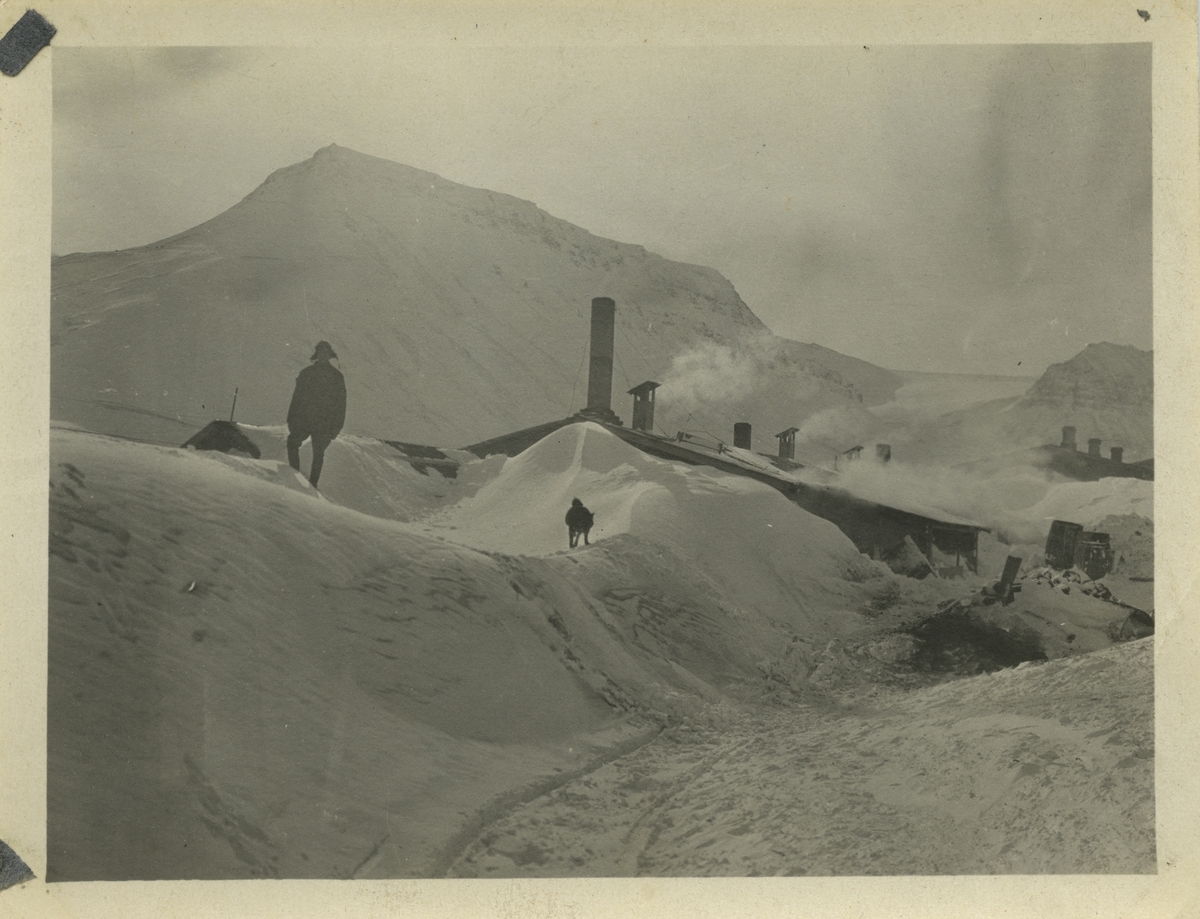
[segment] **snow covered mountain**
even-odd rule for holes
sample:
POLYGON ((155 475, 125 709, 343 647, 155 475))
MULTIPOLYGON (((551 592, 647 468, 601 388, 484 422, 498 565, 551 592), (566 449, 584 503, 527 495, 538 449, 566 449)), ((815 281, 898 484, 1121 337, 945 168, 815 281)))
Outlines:
POLYGON ((267 425, 283 420, 295 376, 319 338, 333 342, 350 389, 346 432, 454 447, 568 415, 585 402, 590 299, 609 296, 618 303, 613 408, 628 420, 625 390, 649 378, 660 382, 659 426, 726 430, 735 421, 754 421, 760 438, 800 421, 819 408, 887 399, 898 382, 890 372, 817 346, 773 337, 722 276, 710 268, 671 262, 637 246, 601 239, 514 197, 455 184, 436 175, 331 145, 306 161, 277 171, 239 204, 206 223, 159 243, 119 252, 64 255, 52 261, 52 417, 96 430, 180 443, 198 425, 227 413, 237 386, 237 420, 267 425))
POLYGON ((1103 342, 1088 345, 1084 350, 1066 362, 1051 365, 1021 399, 1021 404, 1026 407, 1048 405, 1058 410, 1115 412, 1127 409, 1149 413, 1153 404, 1153 353, 1130 346, 1103 342))

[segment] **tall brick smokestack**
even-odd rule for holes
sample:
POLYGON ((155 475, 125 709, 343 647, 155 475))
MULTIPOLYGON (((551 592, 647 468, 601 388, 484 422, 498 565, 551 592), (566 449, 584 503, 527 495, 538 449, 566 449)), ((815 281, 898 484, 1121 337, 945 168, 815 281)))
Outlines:
POLYGON ((587 404, 584 413, 602 420, 620 423, 611 407, 611 402, 615 325, 615 301, 606 297, 597 297, 592 300, 589 371, 587 404))
POLYGON ((611 411, 611 396, 615 327, 615 303, 611 298, 599 297, 592 300, 589 372, 587 410, 599 412, 611 411))
POLYGON ((750 423, 746 422, 738 422, 734 424, 734 447, 748 450, 752 449, 752 427, 750 423))

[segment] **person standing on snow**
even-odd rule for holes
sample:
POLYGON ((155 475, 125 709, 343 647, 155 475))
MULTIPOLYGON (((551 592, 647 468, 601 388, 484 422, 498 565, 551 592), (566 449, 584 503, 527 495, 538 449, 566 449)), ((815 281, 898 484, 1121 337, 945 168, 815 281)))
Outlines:
POLYGON ((322 468, 325 450, 338 435, 344 423, 346 407, 346 390, 343 374, 328 362, 338 357, 328 341, 319 341, 310 359, 311 365, 303 369, 298 376, 287 416, 289 435, 287 439, 287 453, 290 466, 300 472, 299 446, 309 437, 312 441, 312 460, 309 481, 316 488, 322 468))
POLYGON ((579 498, 573 498, 571 507, 566 514, 565 521, 569 530, 569 548, 577 547, 579 535, 583 535, 584 545, 589 545, 588 535, 594 521, 594 515, 583 504, 579 498))

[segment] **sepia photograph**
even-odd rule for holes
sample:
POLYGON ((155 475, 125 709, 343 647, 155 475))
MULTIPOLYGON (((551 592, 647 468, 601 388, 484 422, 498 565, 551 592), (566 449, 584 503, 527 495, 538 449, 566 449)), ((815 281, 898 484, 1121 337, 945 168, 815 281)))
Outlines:
POLYGON ((105 882, 450 881, 469 899, 480 881, 766 879, 1032 879, 1171 877, 1182 853, 1161 834, 1176 787, 1163 774, 1161 640, 1189 601, 1161 552, 1164 537, 1179 550, 1182 497, 1158 494, 1155 459, 1169 477, 1194 418, 1169 415, 1154 391, 1192 331, 1167 309, 1157 267, 1169 256, 1157 126, 1162 58, 1146 11, 1129 11, 1128 37, 880 41, 866 28, 829 41, 485 41, 460 14, 442 40, 394 45, 212 41, 55 41, 34 64, 47 70, 45 253, 43 451, 41 583, 44 594, 44 857, 28 860, 49 894, 105 882))

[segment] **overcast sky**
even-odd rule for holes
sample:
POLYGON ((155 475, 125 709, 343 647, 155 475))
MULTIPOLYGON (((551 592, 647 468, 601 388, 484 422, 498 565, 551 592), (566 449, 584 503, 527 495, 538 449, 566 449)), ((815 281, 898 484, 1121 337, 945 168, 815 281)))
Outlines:
POLYGON ((591 232, 722 271, 750 307, 778 334, 824 345, 894 369, 1034 375, 1099 340, 1151 347, 1151 165, 1150 45, 1087 46, 611 48, 445 48, 349 54, 309 49, 54 49, 54 252, 119 249, 148 243, 192 227, 237 203, 273 172, 333 143, 437 173, 453 181, 515 195, 591 232))

